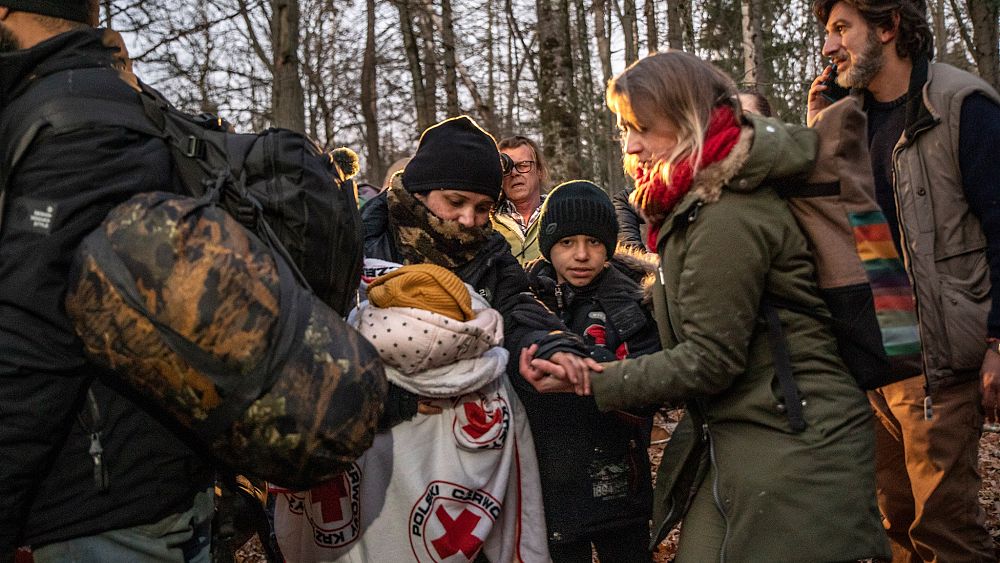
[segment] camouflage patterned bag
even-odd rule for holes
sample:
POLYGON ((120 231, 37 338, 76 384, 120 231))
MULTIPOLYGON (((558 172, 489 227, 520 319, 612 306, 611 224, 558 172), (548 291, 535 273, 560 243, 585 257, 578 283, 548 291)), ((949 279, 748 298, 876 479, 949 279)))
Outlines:
POLYGON ((334 477, 370 446, 388 386, 375 348, 311 292, 301 287, 282 258, 228 215, 209 195, 198 199, 156 192, 138 195, 113 210, 102 225, 82 242, 71 272, 66 307, 92 361, 108 370, 147 401, 193 432, 208 453, 230 469, 291 488, 306 489, 334 477))

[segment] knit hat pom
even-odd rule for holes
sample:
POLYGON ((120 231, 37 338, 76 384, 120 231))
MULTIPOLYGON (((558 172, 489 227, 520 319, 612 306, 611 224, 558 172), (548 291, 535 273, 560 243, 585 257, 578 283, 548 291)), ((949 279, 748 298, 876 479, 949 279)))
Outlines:
POLYGON ((409 307, 427 310, 463 322, 468 321, 476 316, 472 306, 472 298, 465 284, 452 272, 440 266, 432 264, 415 264, 401 267, 372 281, 367 288, 368 298, 373 305, 380 308, 399 307, 409 307))
POLYGON ((465 115, 443 121, 425 130, 422 135, 416 152, 403 171, 403 187, 412 194, 444 189, 474 192, 486 195, 496 200, 499 196, 502 187, 503 173, 501 158, 494 139, 473 120, 465 115))
POLYGON ((606 192, 592 182, 580 180, 575 180, 561 184, 552 190, 546 198, 539 224, 539 244, 542 255, 549 261, 551 248, 560 240, 569 236, 580 235, 592 236, 603 243, 607 251, 607 258, 611 259, 617 245, 618 223, 613 204, 606 192))

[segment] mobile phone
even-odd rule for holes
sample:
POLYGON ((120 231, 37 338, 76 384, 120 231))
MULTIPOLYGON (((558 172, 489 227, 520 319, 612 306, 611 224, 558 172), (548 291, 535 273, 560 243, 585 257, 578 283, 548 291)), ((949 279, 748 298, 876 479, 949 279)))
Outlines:
POLYGON ((821 96, 828 100, 830 103, 835 102, 849 95, 851 89, 841 86, 836 82, 837 74, 837 67, 835 64, 831 64, 828 79, 821 83, 828 88, 821 93, 821 96))

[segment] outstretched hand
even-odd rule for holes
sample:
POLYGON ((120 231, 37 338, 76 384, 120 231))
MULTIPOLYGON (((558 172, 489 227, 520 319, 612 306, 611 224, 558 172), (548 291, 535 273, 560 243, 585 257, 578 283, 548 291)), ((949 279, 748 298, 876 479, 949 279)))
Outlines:
POLYGON ((578 356, 565 352, 557 352, 548 360, 533 357, 539 347, 534 344, 529 347, 521 350, 519 361, 520 374, 537 390, 544 393, 565 392, 574 392, 581 396, 590 394, 590 371, 603 372, 603 367, 593 359, 578 356))

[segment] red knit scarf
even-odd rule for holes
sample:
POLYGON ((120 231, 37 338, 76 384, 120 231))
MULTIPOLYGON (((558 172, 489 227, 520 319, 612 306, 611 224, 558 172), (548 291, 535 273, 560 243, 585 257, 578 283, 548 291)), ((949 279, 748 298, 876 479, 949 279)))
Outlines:
POLYGON ((724 159, 731 151, 739 139, 741 129, 733 110, 727 106, 719 106, 713 110, 706 133, 701 162, 696 170, 690 157, 680 160, 667 170, 666 163, 660 161, 649 167, 639 165, 634 176, 636 189, 631 196, 631 202, 650 223, 647 244, 650 249, 655 250, 656 240, 664 219, 677 204, 689 191, 696 173, 707 166, 724 159))

